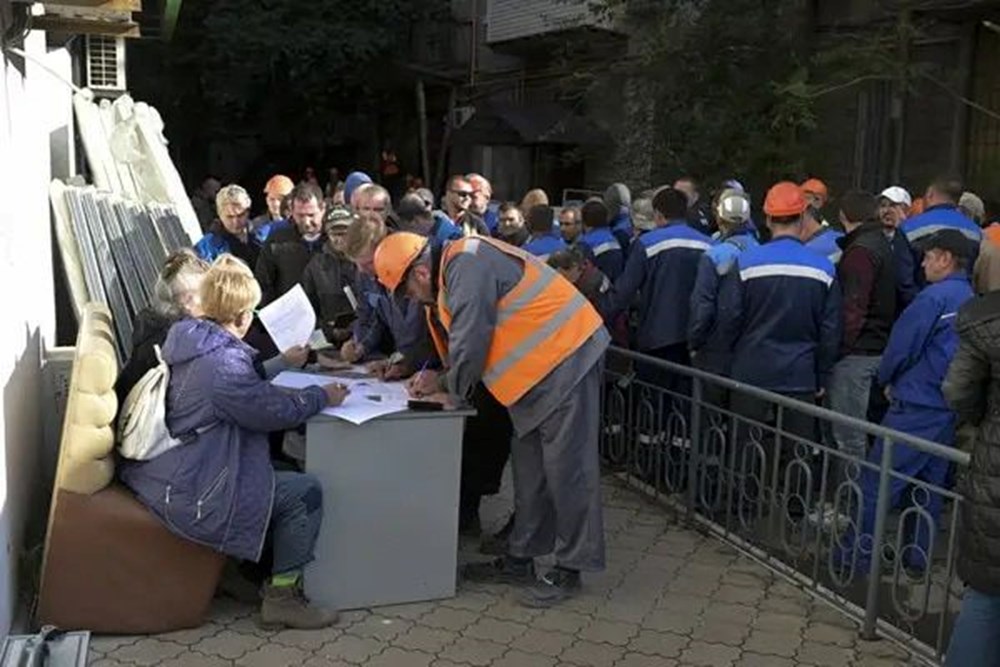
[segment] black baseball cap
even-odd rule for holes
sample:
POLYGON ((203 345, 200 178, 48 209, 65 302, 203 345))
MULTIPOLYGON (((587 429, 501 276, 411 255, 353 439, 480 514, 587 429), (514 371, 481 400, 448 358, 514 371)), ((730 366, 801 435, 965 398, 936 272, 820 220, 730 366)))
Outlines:
POLYGON ((971 256, 974 242, 967 237, 960 231, 956 229, 942 229, 931 234, 922 239, 918 242, 920 247, 923 252, 933 249, 943 250, 949 252, 957 257, 967 257, 971 256))

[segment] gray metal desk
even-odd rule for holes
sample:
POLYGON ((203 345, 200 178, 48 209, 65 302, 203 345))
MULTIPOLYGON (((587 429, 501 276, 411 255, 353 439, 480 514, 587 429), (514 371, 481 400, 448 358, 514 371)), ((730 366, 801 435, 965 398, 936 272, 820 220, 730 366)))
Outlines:
POLYGON ((359 426, 321 414, 307 425, 306 470, 320 479, 324 492, 323 521, 316 548, 316 560, 305 569, 304 582, 306 594, 318 603, 343 610, 453 597, 456 587, 458 512, 462 435, 465 418, 476 413, 470 409, 435 412, 405 412, 380 418, 359 426))

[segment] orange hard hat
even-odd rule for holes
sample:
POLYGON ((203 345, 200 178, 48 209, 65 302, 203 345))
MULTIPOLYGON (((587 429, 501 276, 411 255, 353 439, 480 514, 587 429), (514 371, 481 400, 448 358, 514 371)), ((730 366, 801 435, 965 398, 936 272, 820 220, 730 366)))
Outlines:
POLYGON ((803 192, 819 196, 825 200, 828 199, 828 188, 824 182, 815 178, 811 178, 802 183, 800 187, 803 192))
POLYGON ((386 237, 379 243, 374 252, 373 261, 376 275, 380 283, 391 292, 395 292, 403 281, 414 260, 418 258, 427 246, 428 238, 415 233, 405 232, 397 232, 386 237))
POLYGON ((777 217, 788 217, 800 215, 806 210, 807 203, 801 187, 792 182, 787 181, 777 183, 768 191, 764 205, 764 211, 768 216, 777 217))
POLYGON ((283 197, 288 195, 295 188, 294 183, 288 176, 278 174, 269 179, 264 189, 265 194, 271 196, 278 196, 283 197))

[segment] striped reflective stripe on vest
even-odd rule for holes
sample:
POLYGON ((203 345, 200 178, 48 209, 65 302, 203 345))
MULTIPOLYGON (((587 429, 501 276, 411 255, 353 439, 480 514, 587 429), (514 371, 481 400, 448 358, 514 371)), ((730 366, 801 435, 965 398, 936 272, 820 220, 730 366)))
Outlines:
POLYGON ((798 277, 816 280, 829 287, 833 281, 833 277, 824 270, 807 266, 787 264, 768 264, 740 270, 740 276, 743 281, 747 281, 758 278, 775 277, 798 277))
POLYGON ((559 274, 552 272, 541 272, 541 275, 525 289, 519 293, 515 293, 512 298, 510 303, 499 309, 497 321, 497 326, 503 325, 513 316, 528 304, 539 296, 556 280, 559 274))
POLYGON ((616 241, 607 241, 597 245, 593 249, 593 253, 595 256, 599 256, 607 252, 617 250, 621 250, 620 244, 616 241))
POLYGON ((667 239, 656 243, 646 248, 646 252, 647 258, 652 258, 660 253, 668 250, 680 248, 697 250, 702 251, 708 250, 712 245, 707 242, 694 239, 678 239, 667 239))
MULTIPOLYGON (((585 308, 589 307, 589 303, 583 295, 578 293, 551 318, 507 354, 503 359, 498 361, 483 377, 483 382, 489 386, 498 380, 532 352, 543 342, 558 331, 569 319, 585 308)), ((504 311, 513 311, 513 307, 507 307, 504 311)), ((512 312, 504 313, 509 317, 512 312)))
POLYGON ((939 224, 937 225, 926 225, 915 229, 906 234, 907 240, 913 242, 930 235, 941 231, 950 230, 956 230, 960 232, 968 239, 977 243, 981 241, 982 237, 981 231, 939 224))

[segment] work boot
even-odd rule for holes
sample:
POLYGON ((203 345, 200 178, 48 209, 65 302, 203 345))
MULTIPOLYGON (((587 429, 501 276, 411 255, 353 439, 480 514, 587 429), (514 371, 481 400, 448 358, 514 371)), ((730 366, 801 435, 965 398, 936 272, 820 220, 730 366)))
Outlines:
POLYGON ((500 556, 506 554, 508 550, 509 537, 514 525, 515 516, 512 513, 507 522, 497 533, 483 537, 480 544, 480 553, 487 555, 493 555, 500 556))
POLYGON ((468 563, 462 570, 462 578, 467 581, 483 583, 494 583, 520 585, 530 584, 536 582, 533 559, 520 559, 506 555, 488 562, 468 563))
POLYGON ((227 558, 216 591, 216 596, 226 596, 243 603, 254 604, 260 603, 261 599, 259 581, 255 582, 242 570, 239 563, 231 558, 227 558))
POLYGON ((298 585, 288 586, 277 586, 270 583, 264 585, 263 601, 260 610, 260 627, 277 630, 285 628, 308 630, 325 628, 336 623, 339 616, 336 611, 327 609, 311 603, 298 585))
POLYGON ((521 601, 524 606, 535 608, 548 608, 566 600, 576 596, 581 589, 581 580, 579 571, 558 566, 542 578, 524 594, 521 601))

